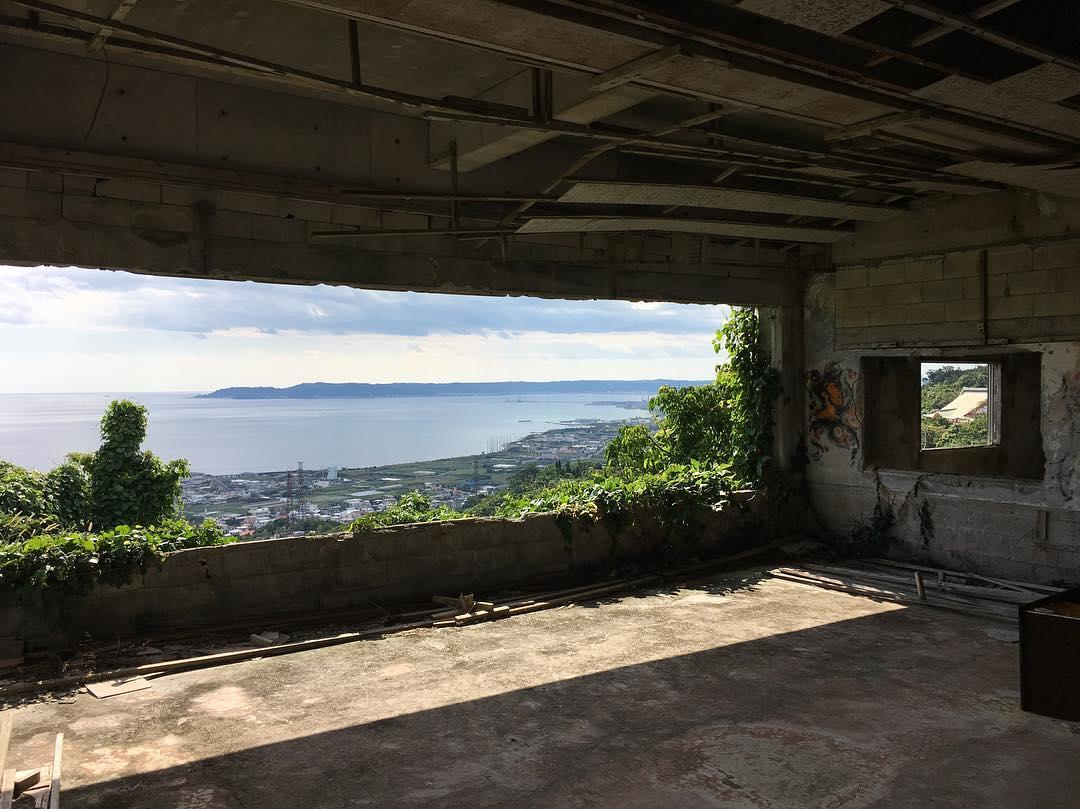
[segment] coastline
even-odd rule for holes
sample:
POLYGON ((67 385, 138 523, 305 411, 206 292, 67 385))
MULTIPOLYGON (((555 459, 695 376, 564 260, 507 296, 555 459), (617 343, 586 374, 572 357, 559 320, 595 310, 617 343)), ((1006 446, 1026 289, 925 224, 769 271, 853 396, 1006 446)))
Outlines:
POLYGON ((423 492, 434 504, 460 509, 469 497, 496 492, 505 487, 513 473, 530 462, 541 466, 557 462, 600 461, 607 443, 625 424, 648 423, 648 418, 631 418, 620 420, 593 421, 554 427, 506 443, 493 452, 365 467, 304 469, 301 487, 295 470, 214 475, 195 472, 184 484, 185 514, 194 521, 210 517, 223 523, 229 531, 241 536, 282 516, 287 506, 291 478, 295 504, 302 491, 303 516, 346 523, 363 514, 387 508, 403 493, 415 490, 423 492))

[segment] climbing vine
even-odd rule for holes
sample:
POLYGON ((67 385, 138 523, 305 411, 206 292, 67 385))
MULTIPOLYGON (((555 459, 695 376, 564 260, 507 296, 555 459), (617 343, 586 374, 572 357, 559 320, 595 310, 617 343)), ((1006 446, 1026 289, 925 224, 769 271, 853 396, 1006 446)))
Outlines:
POLYGON ((680 388, 662 387, 649 403, 655 422, 655 431, 640 425, 625 426, 606 449, 607 467, 627 477, 654 473, 673 465, 696 463, 705 467, 723 466, 742 486, 759 486, 765 483, 773 468, 773 443, 775 400, 780 390, 779 375, 761 344, 760 323, 756 309, 735 309, 712 342, 716 353, 727 351, 728 361, 717 366, 715 380, 707 385, 680 388))
POLYGON ((145 407, 120 399, 109 404, 101 422, 102 445, 95 453, 71 453, 64 462, 45 474, 0 461, 0 590, 16 590, 26 587, 54 590, 59 595, 81 591, 97 580, 120 585, 152 561, 175 550, 234 541, 210 520, 197 527, 181 519, 181 480, 189 474, 185 460, 165 462, 141 448, 149 422, 145 407))

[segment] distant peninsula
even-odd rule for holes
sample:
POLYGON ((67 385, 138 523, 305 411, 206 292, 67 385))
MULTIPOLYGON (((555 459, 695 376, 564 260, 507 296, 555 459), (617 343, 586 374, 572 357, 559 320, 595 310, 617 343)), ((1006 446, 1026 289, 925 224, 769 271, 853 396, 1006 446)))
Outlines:
POLYGON ((507 396, 537 394, 639 394, 655 391, 665 385, 676 387, 705 384, 701 381, 654 379, 650 380, 586 380, 539 382, 382 383, 306 383, 284 388, 268 387, 228 387, 200 395, 196 398, 231 399, 326 399, 396 397, 494 395, 507 396))

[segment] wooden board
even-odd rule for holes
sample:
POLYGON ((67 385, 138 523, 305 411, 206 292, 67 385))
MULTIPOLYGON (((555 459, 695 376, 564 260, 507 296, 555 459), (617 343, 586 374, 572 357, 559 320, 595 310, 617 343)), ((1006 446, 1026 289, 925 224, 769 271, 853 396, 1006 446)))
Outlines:
POLYGON ((60 786, 63 740, 63 733, 59 733, 56 737, 53 760, 51 770, 50 790, 48 804, 48 809, 59 809, 60 803, 60 786))
POLYGON ((14 796, 15 772, 13 768, 4 769, 0 781, 0 809, 11 809, 14 796))
POLYGON ((142 677, 133 677, 131 678, 91 683, 87 684, 88 691, 97 698, 101 699, 151 688, 151 683, 142 677))

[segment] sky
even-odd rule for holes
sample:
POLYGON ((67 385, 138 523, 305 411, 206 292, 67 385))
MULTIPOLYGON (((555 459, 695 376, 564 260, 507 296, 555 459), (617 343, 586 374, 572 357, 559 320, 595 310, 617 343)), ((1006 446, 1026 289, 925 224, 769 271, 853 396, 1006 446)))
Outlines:
POLYGON ((312 287, 153 277, 113 271, 0 266, 0 393, 152 391, 207 391, 229 386, 287 386, 304 382, 420 382, 593 379, 710 379, 718 359, 711 346, 712 336, 727 317, 728 307, 611 301, 580 302, 375 291, 323 286, 312 287))

